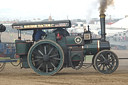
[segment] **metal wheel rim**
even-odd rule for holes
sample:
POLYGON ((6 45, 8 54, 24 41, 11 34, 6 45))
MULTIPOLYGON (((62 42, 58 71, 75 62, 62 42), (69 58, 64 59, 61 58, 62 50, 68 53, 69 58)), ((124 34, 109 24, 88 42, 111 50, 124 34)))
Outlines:
POLYGON ((28 56, 28 61, 29 65, 37 74, 42 75, 54 75, 56 73, 62 68, 64 60, 64 54, 62 49, 56 42, 49 40, 43 40, 41 41, 40 41, 33 45, 29 51, 28 56), (37 50, 37 48, 40 47, 40 49, 38 49, 39 50, 35 52, 38 52, 39 55, 35 57, 35 53, 34 55, 35 49, 37 50), (49 55, 49 60, 47 61, 48 60, 44 58, 44 55, 49 55), (54 51, 52 50, 57 51, 58 54, 54 54, 57 52, 53 53, 52 51, 54 51), (50 49, 50 48, 47 47, 51 47, 49 46, 54 47, 50 49), (55 55, 50 55, 52 53, 55 55), (54 60, 56 62, 53 62, 53 58, 54 60), (41 57, 42 55, 43 57, 43 58, 41 57), (38 61, 37 63, 35 62, 38 61), (57 65, 56 63, 57 61, 57 65), (47 50, 48 49, 50 50, 47 50))
POLYGON ((94 63, 94 65, 97 71, 104 74, 109 74, 114 72, 118 67, 119 63, 117 55, 113 52, 109 50, 104 50, 100 52, 95 56, 94 63))

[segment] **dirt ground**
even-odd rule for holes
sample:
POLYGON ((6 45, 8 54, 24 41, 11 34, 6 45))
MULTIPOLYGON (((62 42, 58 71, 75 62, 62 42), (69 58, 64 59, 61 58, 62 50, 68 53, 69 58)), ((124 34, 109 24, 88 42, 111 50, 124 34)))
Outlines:
MULTIPOLYGON (((101 74, 94 70, 93 67, 91 67, 87 69, 74 70, 71 68, 65 68, 60 72, 53 76, 40 76, 38 75, 30 69, 21 69, 18 67, 14 67, 10 64, 7 64, 5 68, 0 74, 0 85, 128 85, 128 60, 119 60, 120 64, 119 63, 119 68, 113 74, 109 74, 105 75, 106 74, 101 74)), ((124 57, 128 57, 128 50, 114 50, 114 52, 120 57, 118 58, 124 57)))

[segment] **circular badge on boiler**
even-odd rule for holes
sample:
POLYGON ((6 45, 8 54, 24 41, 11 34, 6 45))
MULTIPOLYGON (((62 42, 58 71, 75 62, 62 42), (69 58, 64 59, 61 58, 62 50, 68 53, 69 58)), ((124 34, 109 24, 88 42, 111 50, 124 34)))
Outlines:
POLYGON ((82 42, 82 38, 80 36, 76 36, 74 40, 76 44, 80 44, 82 42))

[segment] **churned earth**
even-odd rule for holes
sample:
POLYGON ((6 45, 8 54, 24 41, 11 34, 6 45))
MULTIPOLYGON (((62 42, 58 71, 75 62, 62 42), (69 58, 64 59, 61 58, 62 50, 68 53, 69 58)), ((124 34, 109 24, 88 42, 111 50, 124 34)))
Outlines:
MULTIPOLYGON (((74 70, 71 68, 65 68, 61 71, 55 75, 53 76, 40 76, 38 75, 30 69, 20 69, 20 67, 15 67, 10 64, 7 64, 5 68, 1 73, 0 71, 0 85, 128 85, 128 60, 119 60, 120 64, 119 63, 119 68, 113 74, 109 74, 107 75, 99 73, 92 68, 94 67, 91 67, 87 69, 74 70)), ((128 57, 128 50, 114 50, 115 53, 120 57, 128 57)))

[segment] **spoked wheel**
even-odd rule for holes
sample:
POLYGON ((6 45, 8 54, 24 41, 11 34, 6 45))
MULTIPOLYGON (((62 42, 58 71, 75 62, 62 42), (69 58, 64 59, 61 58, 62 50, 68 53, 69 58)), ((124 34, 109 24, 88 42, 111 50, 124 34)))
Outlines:
POLYGON ((20 65, 21 63, 21 61, 20 56, 15 54, 14 56, 15 57, 13 58, 18 60, 15 62, 10 62, 12 65, 16 67, 20 65))
POLYGON ((28 61, 29 65, 37 74, 42 75, 53 75, 59 71, 60 71, 63 66, 64 60, 64 54, 62 49, 56 42, 49 40, 44 40, 40 41, 33 45, 29 51, 28 56, 28 61))
POLYGON ((109 50, 102 50, 104 51, 99 51, 101 52, 97 53, 94 59, 94 65, 97 71, 101 72, 99 73, 108 74, 113 73, 118 67, 119 63, 117 55, 113 52, 109 50))
POLYGON ((11 62, 12 65, 16 67, 20 65, 21 63, 20 59, 18 59, 17 62, 11 62))
POLYGON ((4 63, 0 62, 0 72, 3 71, 4 67, 5 67, 6 63, 4 63))

